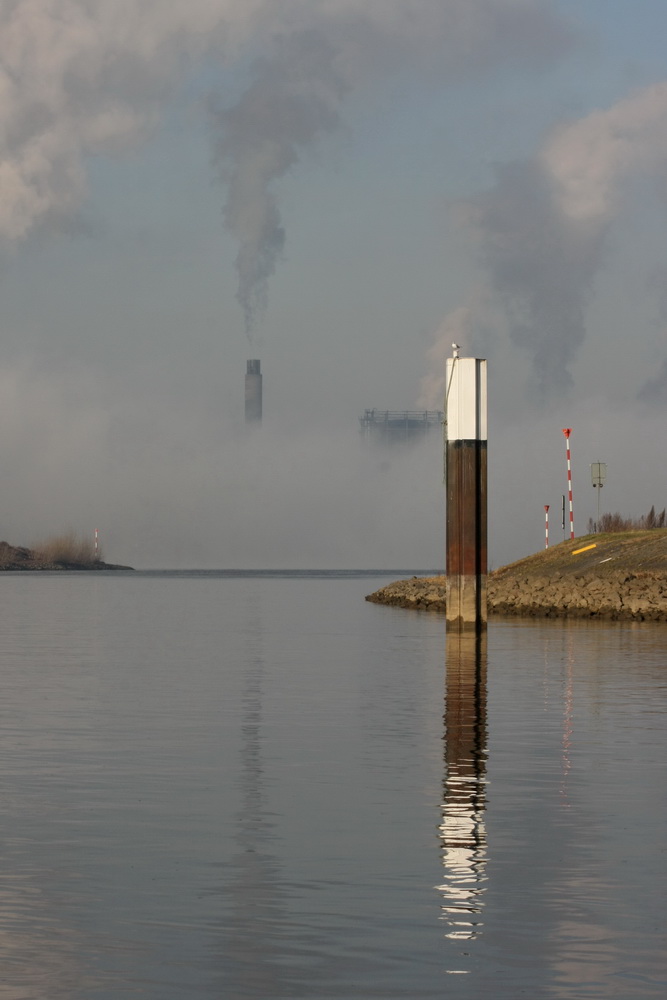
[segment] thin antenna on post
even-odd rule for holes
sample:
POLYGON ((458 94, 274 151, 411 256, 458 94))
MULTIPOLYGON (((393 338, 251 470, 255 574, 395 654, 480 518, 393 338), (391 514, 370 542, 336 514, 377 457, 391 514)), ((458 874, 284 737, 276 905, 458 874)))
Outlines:
POLYGON ((563 539, 565 539, 565 499, 566 501, 565 495, 562 495, 562 508, 561 512, 562 516, 562 523, 563 539))
POLYGON ((597 462, 591 464, 591 475, 593 488, 598 490, 597 495, 597 510, 596 533, 600 530, 599 524, 600 520, 600 500, 601 490, 605 484, 606 474, 606 463, 597 462))

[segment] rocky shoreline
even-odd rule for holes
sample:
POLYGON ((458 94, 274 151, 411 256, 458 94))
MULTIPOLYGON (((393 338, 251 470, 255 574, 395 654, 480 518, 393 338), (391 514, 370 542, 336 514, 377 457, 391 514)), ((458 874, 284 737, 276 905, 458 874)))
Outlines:
MULTIPOLYGON (((558 617, 603 618, 613 620, 634 620, 667 621, 667 576, 648 573, 637 575, 620 572, 604 580, 588 575, 578 577, 574 580, 541 578, 488 579, 488 614, 536 617, 558 617)), ((415 578, 396 581, 365 597, 370 602, 425 611, 445 611, 445 577, 415 578)))
MULTIPOLYGON (((491 573, 488 578, 488 614, 495 615, 649 621, 667 621, 667 531, 628 532, 623 536, 595 536, 562 543, 546 554, 542 553, 491 573)), ((440 612, 445 611, 445 576, 398 580, 367 596, 367 601, 398 607, 440 612)))

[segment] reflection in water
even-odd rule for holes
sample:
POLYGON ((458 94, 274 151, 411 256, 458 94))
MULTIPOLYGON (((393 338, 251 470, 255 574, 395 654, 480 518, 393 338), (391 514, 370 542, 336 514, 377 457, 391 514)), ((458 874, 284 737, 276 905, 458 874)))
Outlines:
POLYGON ((450 634, 447 639, 445 722, 445 773, 440 832, 442 862, 445 873, 443 883, 438 888, 442 896, 441 909, 449 928, 447 937, 469 941, 479 935, 482 925, 483 895, 485 891, 487 855, 486 832, 484 823, 487 743, 486 700, 487 642, 486 635, 450 634))
POLYGON ((492 621, 488 634, 488 708, 485 695, 486 649, 465 637, 448 637, 445 767, 437 750, 443 690, 442 619, 361 605, 346 583, 326 584, 314 595, 312 581, 217 584, 207 579, 80 577, 14 579, 0 573, 0 696, 0 1000, 372 1000, 518 1000, 653 1000, 666 996, 664 842, 667 697, 664 624, 492 621), (96 615, 90 586, 100 588, 102 613, 96 615))
POLYGON ((55 901, 41 887, 56 878, 53 872, 36 869, 11 870, 11 866, 3 858, 3 868, 0 878, 0 997, 9 1000, 42 1000, 46 996, 56 999, 74 996, 78 987, 93 988, 93 977, 86 972, 81 956, 89 942, 83 934, 64 924, 55 901))
POLYGON ((563 730, 561 744, 562 773, 561 778, 561 799, 564 806, 569 807, 567 788, 568 779, 571 769, 571 758, 570 754, 574 727, 573 723, 574 705, 574 685, 573 681, 574 669, 574 661, 573 638, 572 634, 568 633, 566 671, 563 696, 563 730))
POLYGON ((245 681, 242 697, 241 738, 239 771, 240 807, 236 817, 236 852, 231 861, 232 878, 229 889, 232 906, 227 946, 221 959, 220 973, 227 996, 262 997, 292 996, 290 967, 282 946, 286 921, 280 865, 271 848, 276 839, 275 819, 268 808, 266 780, 263 692, 265 677, 265 661, 262 645, 262 629, 260 611, 255 608, 248 627, 248 647, 245 660, 245 681))

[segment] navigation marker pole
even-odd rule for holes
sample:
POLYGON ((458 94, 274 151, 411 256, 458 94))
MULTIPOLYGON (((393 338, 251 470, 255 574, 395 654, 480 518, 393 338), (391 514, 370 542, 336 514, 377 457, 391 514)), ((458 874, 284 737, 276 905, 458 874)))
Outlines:
POLYGON ((487 382, 486 360, 458 357, 458 348, 454 344, 454 356, 447 360, 445 413, 446 441, 446 612, 447 630, 485 630, 487 621, 487 382))
POLYGON ((574 529, 573 512, 572 478, 571 473, 571 463, 570 442, 569 440, 572 430, 571 428, 564 428, 563 433, 566 439, 567 470, 568 482, 569 506, 570 539, 575 539, 574 529))
POLYGON ((545 548, 549 548, 549 505, 544 505, 545 517, 545 548))

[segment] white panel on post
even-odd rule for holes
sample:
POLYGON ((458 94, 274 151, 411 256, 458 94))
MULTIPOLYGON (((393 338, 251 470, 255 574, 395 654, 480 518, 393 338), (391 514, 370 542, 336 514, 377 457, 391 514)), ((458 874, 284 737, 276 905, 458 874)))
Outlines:
POLYGON ((447 360, 446 379, 446 402, 447 440, 487 440, 487 373, 485 360, 473 358, 451 358, 447 360))

